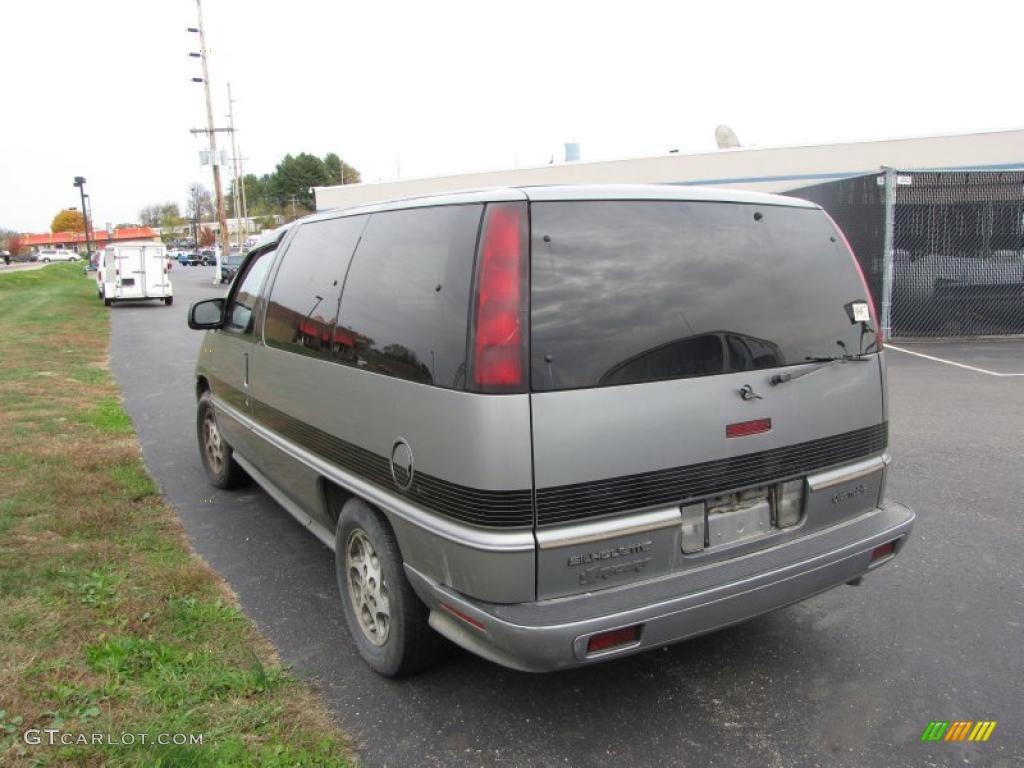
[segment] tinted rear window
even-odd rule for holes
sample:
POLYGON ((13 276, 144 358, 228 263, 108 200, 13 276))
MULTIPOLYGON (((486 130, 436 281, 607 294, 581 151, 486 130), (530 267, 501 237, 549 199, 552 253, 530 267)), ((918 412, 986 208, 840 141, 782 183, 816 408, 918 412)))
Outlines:
POLYGON ((813 209, 698 202, 593 201, 532 204, 531 378, 534 390, 552 390, 633 383, 779 367, 804 362, 808 357, 872 351, 873 334, 851 321, 845 305, 867 299, 858 275, 826 215, 813 209))
POLYGON ((375 213, 369 219, 353 259, 345 285, 337 325, 339 361, 367 371, 447 388, 462 388, 465 381, 468 313, 477 236, 482 210, 481 205, 461 205, 375 213))

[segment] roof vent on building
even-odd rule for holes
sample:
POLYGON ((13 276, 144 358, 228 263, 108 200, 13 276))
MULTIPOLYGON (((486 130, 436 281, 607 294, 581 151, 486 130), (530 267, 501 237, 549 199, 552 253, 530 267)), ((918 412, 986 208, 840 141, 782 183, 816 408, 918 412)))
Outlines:
POLYGON ((734 148, 739 148, 741 145, 735 132, 729 126, 722 124, 717 127, 715 131, 715 137, 717 145, 719 149, 734 148))

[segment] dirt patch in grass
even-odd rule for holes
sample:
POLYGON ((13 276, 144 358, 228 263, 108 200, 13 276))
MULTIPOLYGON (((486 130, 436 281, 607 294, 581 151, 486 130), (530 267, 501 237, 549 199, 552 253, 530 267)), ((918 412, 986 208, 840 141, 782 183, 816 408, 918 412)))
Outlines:
POLYGON ((108 316, 79 267, 63 265, 0 277, 0 314, 5 320, 5 333, 0 336, 0 401, 5 404, 0 416, 0 765, 148 766, 152 765, 233 766, 346 765, 351 759, 348 746, 312 689, 290 677, 274 652, 239 609, 237 599, 221 578, 189 550, 179 522, 143 466, 130 422, 106 367, 108 316), (70 740, 52 745, 25 743, 27 729, 55 729, 70 740), (77 742, 77 734, 110 734, 103 744, 77 742), (160 744, 160 734, 184 734, 192 742, 160 744), (120 734, 146 734, 148 739, 122 743, 120 734))

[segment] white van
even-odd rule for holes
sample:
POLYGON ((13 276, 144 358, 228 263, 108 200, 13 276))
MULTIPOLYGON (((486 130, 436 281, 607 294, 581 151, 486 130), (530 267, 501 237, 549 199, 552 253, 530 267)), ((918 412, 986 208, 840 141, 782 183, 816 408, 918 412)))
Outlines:
POLYGON ((173 291, 166 256, 166 248, 162 243, 142 242, 133 242, 106 247, 100 254, 97 275, 97 294, 108 307, 117 300, 162 299, 167 306, 173 303, 173 291))

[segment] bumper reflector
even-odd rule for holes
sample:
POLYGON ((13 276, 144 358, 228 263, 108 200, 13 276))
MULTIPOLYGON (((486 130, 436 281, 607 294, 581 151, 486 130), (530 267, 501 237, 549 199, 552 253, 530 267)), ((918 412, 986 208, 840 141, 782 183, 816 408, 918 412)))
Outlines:
POLYGON ((601 633, 591 636, 588 641, 587 648, 587 655, 637 643, 639 639, 641 625, 633 625, 633 626, 601 633))
POLYGON ((439 606, 442 610, 479 631, 486 631, 485 625, 471 617, 446 603, 441 602, 439 606))
POLYGON ((875 562, 883 559, 893 554, 894 555, 896 542, 894 541, 877 547, 872 551, 871 558, 871 562, 875 562))

